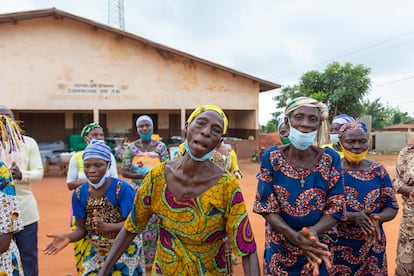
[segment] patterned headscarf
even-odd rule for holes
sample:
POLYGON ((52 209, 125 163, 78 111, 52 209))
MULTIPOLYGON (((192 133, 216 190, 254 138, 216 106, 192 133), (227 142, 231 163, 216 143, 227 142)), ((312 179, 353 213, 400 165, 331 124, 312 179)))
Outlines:
POLYGON ((215 105, 202 105, 198 107, 192 112, 187 120, 187 123, 191 123, 198 115, 206 111, 211 110, 216 112, 220 115, 223 120, 223 134, 225 134, 227 133, 228 125, 228 121, 227 117, 224 112, 221 108, 215 105))
POLYGON ((326 134, 328 131, 328 125, 326 120, 328 119, 329 112, 328 108, 325 104, 314 99, 309 97, 299 97, 292 100, 287 106, 285 110, 285 116, 289 117, 292 112, 297 109, 304 106, 318 108, 319 110, 320 118, 321 122, 320 126, 318 130, 318 134, 316 143, 317 147, 328 143, 329 140, 326 134))
POLYGON ((355 122, 355 119, 352 117, 346 114, 340 114, 336 116, 335 116, 332 122, 332 124, 337 124, 341 126, 346 123, 351 122, 355 122))
POLYGON ((85 149, 83 153, 83 160, 86 160, 92 158, 96 158, 101 159, 105 161, 111 162, 111 148, 102 141, 100 140, 92 139, 90 143, 85 149))
POLYGON ((285 124, 284 117, 280 117, 278 120, 278 126, 277 124, 278 130, 279 132, 280 130, 280 128, 285 124))
POLYGON ((94 129, 99 128, 103 128, 97 123, 89 123, 88 125, 84 126, 84 127, 81 132, 81 137, 85 137, 86 136, 94 129))
POLYGON ((328 108, 325 104, 314 99, 309 97, 299 97, 297 98, 292 100, 287 106, 285 110, 285 115, 288 116, 295 110, 301 107, 306 106, 311 107, 315 107, 319 109, 320 117, 321 120, 326 120, 328 117, 328 108))
POLYGON ((138 125, 139 125, 141 121, 148 121, 153 128, 153 120, 151 119, 152 118, 146 115, 141 115, 143 116, 138 117, 136 121, 136 127, 138 127, 138 125))
POLYGON ((349 122, 342 125, 339 130, 339 137, 341 137, 347 132, 351 130, 358 129, 362 129, 365 133, 369 133, 368 132, 366 125, 362 122, 349 122))
POLYGON ((22 142, 23 143, 24 143, 24 139, 23 135, 24 133, 17 122, 12 118, 6 115, 0 114, 0 146, 4 149, 9 149, 9 153, 16 151, 20 148, 22 142))

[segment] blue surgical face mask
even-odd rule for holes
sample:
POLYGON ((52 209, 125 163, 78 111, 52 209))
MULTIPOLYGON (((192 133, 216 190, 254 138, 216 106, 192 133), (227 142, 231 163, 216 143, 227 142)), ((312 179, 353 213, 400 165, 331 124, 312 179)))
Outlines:
POLYGON ((188 144, 188 142, 186 139, 184 142, 184 145, 186 152, 191 158, 192 159, 196 161, 205 161, 211 158, 215 151, 216 150, 213 150, 206 154, 202 157, 198 158, 193 155, 192 154, 188 144))
POLYGON ((140 133, 139 136, 140 134, 140 139, 145 140, 143 141, 147 141, 151 140, 152 134, 153 136, 153 131, 151 131, 147 133, 140 133))
POLYGON ((301 132, 296 129, 292 127, 290 127, 289 138, 291 144, 296 148, 300 150, 305 150, 311 146, 315 140, 317 135, 317 130, 313 131, 314 132, 305 133, 301 132))
POLYGON ((332 143, 333 144, 338 144, 339 138, 338 134, 330 134, 330 140, 332 143))

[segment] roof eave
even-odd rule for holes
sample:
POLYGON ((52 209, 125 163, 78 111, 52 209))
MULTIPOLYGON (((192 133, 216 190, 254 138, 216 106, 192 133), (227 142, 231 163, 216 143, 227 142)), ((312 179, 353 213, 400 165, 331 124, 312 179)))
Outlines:
POLYGON ((104 24, 68 13, 55 8, 51 8, 49 9, 35 10, 19 12, 4 14, 0 14, 0 24, 5 23, 9 23, 18 24, 19 21, 36 18, 53 16, 57 19, 69 18, 69 19, 82 22, 89 25, 111 32, 121 35, 148 45, 164 52, 177 55, 187 59, 196 61, 227 72, 235 76, 243 77, 251 80, 259 84, 259 92, 263 92, 276 89, 281 88, 281 85, 276 83, 265 80, 230 68, 189 54, 166 46, 144 38, 104 24))

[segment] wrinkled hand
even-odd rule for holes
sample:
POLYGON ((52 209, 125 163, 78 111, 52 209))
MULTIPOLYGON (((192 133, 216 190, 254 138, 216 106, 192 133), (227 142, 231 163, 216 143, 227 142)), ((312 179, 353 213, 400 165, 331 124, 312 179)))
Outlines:
POLYGON ((96 233, 103 233, 104 229, 104 223, 102 219, 99 215, 97 210, 95 209, 94 208, 92 215, 93 215, 92 217, 93 227, 96 233))
POLYGON ((309 227, 305 227, 300 230, 300 232, 305 238, 311 242, 313 247, 318 250, 304 250, 304 255, 306 256, 309 263, 306 266, 310 269, 312 269, 312 276, 319 276, 319 267, 324 261, 328 270, 332 268, 332 265, 328 258, 331 254, 327 245, 320 242, 314 230, 309 227))
POLYGON ((370 217, 370 219, 372 223, 373 224, 375 229, 374 234, 370 240, 371 242, 375 242, 381 240, 381 236, 380 225, 379 226, 380 220, 380 216, 376 214, 371 214, 370 217))
POLYGON ((358 212, 355 212, 354 215, 354 221, 357 226, 360 227, 363 232, 368 239, 372 239, 370 238, 375 235, 375 226, 373 222, 370 218, 365 212, 366 211, 362 211, 358 212))
POLYGON ((64 234, 56 233, 54 234, 47 234, 47 237, 52 238, 53 238, 52 242, 49 243, 43 250, 44 253, 48 255, 54 255, 64 248, 69 244, 69 238, 64 234))

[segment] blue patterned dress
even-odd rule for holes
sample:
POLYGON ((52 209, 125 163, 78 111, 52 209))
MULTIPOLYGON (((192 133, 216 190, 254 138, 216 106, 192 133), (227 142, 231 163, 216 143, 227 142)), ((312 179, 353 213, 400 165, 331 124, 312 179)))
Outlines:
MULTIPOLYGON (((20 214, 20 209, 17 200, 14 186, 12 180, 12 176, 5 163, 0 162, 0 235, 7 233, 14 233, 24 228, 20 214)), ((19 251, 13 239, 12 239, 8 250, 0 254, 0 275, 8 275, 13 276, 24 275, 21 263, 19 251)))
MULTIPOLYGON (((307 226, 314 226, 324 214, 328 214, 339 220, 343 214, 343 207, 345 203, 341 173, 340 156, 330 148, 326 148, 315 166, 308 169, 299 169, 291 165, 285 158, 276 145, 266 151, 262 158, 261 169, 257 176, 258 180, 258 188, 253 211, 258 214, 269 213, 278 214, 292 228, 298 231, 307 226)), ((264 263, 264 275, 312 275, 310 271, 304 267, 308 262, 302 251, 274 229, 266 220, 264 263)), ((320 275, 328 275, 323 263, 320 268, 320 275)))
MULTIPOLYGON (((386 248, 386 239, 382 224, 380 224, 381 236, 381 240, 373 244, 367 241, 365 236, 360 227, 345 221, 338 224, 337 241, 333 246, 334 258, 334 275, 387 275, 386 248)), ((346 207, 348 212, 357 212, 365 210, 368 215, 381 212, 385 208, 398 209, 398 206, 390 177, 384 167, 379 162, 372 162, 366 169, 359 171, 343 170, 346 200, 346 207)))

